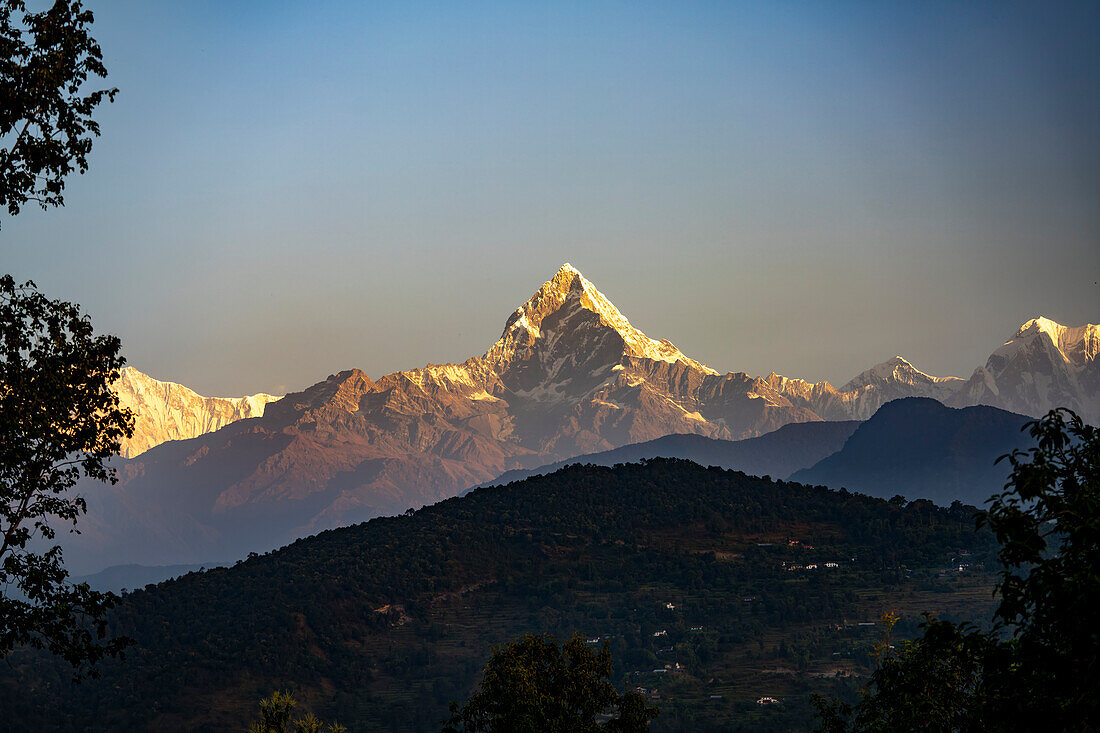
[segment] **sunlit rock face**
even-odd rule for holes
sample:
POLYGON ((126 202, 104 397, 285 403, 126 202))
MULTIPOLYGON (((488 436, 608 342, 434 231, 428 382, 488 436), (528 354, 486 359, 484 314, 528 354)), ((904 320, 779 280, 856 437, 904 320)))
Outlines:
POLYGON ((120 378, 112 386, 122 407, 131 409, 135 419, 133 437, 123 440, 121 454, 127 458, 134 458, 149 449, 166 441, 188 439, 211 432, 237 420, 262 416, 266 405, 281 398, 270 395, 260 394, 237 398, 204 397, 179 384, 157 380, 131 367, 123 367, 120 378))
POLYGON ((119 382, 119 396, 137 412, 139 429, 116 487, 88 486, 90 514, 79 542, 97 563, 84 571, 121 563, 169 564, 233 559, 250 550, 264 550, 303 535, 441 500, 512 470, 532 468, 563 459, 683 432, 730 440, 754 437, 794 422, 867 419, 885 402, 902 397, 928 397, 958 405, 1024 394, 1031 402, 995 402, 998 407, 1039 415, 1055 400, 1073 396, 1086 414, 1096 414, 1095 326, 1060 331, 1049 326, 1058 349, 1017 364, 1015 354, 994 354, 986 368, 997 391, 972 389, 976 381, 927 375, 898 356, 868 370, 841 387, 772 375, 760 379, 740 372, 723 374, 683 354, 668 340, 651 338, 637 330, 591 282, 567 263, 507 318, 500 338, 483 354, 457 364, 431 365, 374 379, 353 368, 279 400, 267 395, 229 400, 203 398, 180 386, 161 383, 129 370, 119 382), (1025 386, 1057 379, 1059 388, 1028 391, 1025 386))
POLYGON ((991 355, 984 366, 978 368, 950 402, 955 405, 987 404, 1027 415, 1038 416, 1055 407, 1063 406, 1075 410, 1087 423, 1100 425, 1100 370, 1095 359, 1100 346, 1100 327, 1093 324, 1069 328, 1041 316, 1024 323, 1013 337, 991 355))

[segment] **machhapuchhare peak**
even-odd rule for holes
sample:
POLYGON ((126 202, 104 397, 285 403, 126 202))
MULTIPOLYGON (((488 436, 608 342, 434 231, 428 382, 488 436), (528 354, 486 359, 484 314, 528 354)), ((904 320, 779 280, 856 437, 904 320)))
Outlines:
POLYGON ((502 335, 484 354, 459 364, 431 365, 374 379, 354 368, 284 397, 204 398, 179 385, 159 382, 131 369, 115 384, 122 403, 135 411, 138 430, 125 447, 116 487, 85 486, 91 509, 79 537, 69 541, 78 572, 129 562, 164 564, 230 559, 249 549, 266 549, 307 534, 438 501, 513 470, 529 468, 681 432, 734 441, 761 435, 793 422, 865 420, 891 399, 926 396, 953 407, 985 404, 1026 415, 1040 415, 1055 406, 1068 406, 1093 423, 1100 417, 1100 374, 1095 359, 1100 339, 1098 326, 1066 327, 1042 317, 1027 322, 967 379, 929 376, 897 356, 862 373, 840 388, 776 375, 723 374, 681 353, 670 341, 645 336, 579 271, 567 264, 508 317, 502 335), (83 567, 77 557, 95 558, 83 567))

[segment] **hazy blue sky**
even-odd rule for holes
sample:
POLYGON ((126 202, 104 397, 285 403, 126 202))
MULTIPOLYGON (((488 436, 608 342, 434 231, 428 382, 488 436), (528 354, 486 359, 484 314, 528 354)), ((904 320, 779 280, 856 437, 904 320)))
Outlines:
POLYGON ((69 183, 66 208, 3 219, 0 231, 0 270, 36 280, 48 294, 82 303, 100 329, 121 335, 129 362, 154 376, 182 382, 206 394, 291 391, 355 365, 372 375, 480 354, 498 337, 507 316, 566 260, 580 269, 642 330, 719 369, 842 381, 898 352, 928 372, 966 376, 1025 319, 1040 313, 1068 324, 1100 321, 1100 8, 1097 3, 665 3, 166 2, 89 0, 118 101, 104 109, 90 173, 69 183))

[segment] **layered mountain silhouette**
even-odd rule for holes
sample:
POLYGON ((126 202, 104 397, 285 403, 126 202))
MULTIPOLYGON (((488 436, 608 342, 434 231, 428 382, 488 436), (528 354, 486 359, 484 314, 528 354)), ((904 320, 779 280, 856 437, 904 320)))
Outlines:
POLYGON ((738 441, 729 441, 692 434, 675 434, 602 452, 582 455, 533 469, 518 469, 506 472, 485 485, 504 484, 550 473, 568 465, 581 464, 608 466, 656 458, 673 458, 689 460, 704 466, 713 466, 741 471, 751 475, 785 479, 797 470, 809 467, 840 449, 861 423, 857 421, 829 421, 789 424, 765 435, 738 441))
POLYGON ((162 422, 196 426, 197 438, 166 442, 119 464, 121 481, 115 486, 82 485, 92 511, 67 553, 77 572, 93 572, 114 563, 179 564, 231 559, 324 529, 437 501, 502 474, 679 433, 731 441, 757 437, 791 423, 866 419, 890 399, 915 395, 955 402, 993 393, 1007 405, 1028 395, 1032 415, 1074 390, 1075 404, 1094 409, 1097 399, 1094 365, 1096 326, 1057 332, 1041 328, 1017 335, 1016 341, 1032 343, 1049 358, 1043 362, 1022 346, 991 359, 980 376, 985 392, 965 380, 927 376, 899 357, 866 371, 841 388, 773 375, 758 379, 743 373, 723 374, 683 354, 670 341, 653 339, 638 331, 593 284, 567 263, 507 319, 500 339, 482 355, 459 364, 431 365, 374 379, 354 368, 263 406, 262 415, 235 420, 209 433, 219 420, 191 418, 185 406, 162 422), (1063 368, 1057 354, 1067 365, 1056 389, 1030 390, 1046 376, 1023 377, 1027 368, 1063 368))
POLYGON ((980 507, 994 494, 1002 491, 1011 468, 1005 460, 997 464, 998 457, 1032 444, 1032 438, 1021 429, 1031 418, 992 407, 978 406, 956 409, 927 398, 908 398, 888 403, 854 431, 840 450, 808 468, 794 472, 790 478, 796 482, 848 489, 885 499, 899 494, 909 499, 927 499, 945 505, 957 500, 980 507))

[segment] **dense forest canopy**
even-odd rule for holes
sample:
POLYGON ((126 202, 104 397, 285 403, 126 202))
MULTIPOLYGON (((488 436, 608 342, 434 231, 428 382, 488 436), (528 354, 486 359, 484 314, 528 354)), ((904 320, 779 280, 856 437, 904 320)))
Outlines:
POLYGON ((992 576, 984 570, 995 550, 989 533, 975 533, 972 507, 939 508, 929 502, 884 501, 856 494, 763 479, 679 460, 662 459, 611 467, 575 466, 518 483, 482 489, 411 513, 319 534, 263 556, 130 593, 112 618, 113 629, 137 640, 124 662, 105 666, 103 679, 72 688, 52 661, 30 653, 16 654, 0 682, 2 706, 44 730, 219 729, 245 724, 260 696, 288 688, 320 715, 346 723, 350 730, 436 730, 446 715, 448 701, 466 697, 488 657, 488 648, 527 632, 553 633, 564 639, 575 631, 610 643, 615 653, 614 683, 658 696, 663 710, 653 729, 728 727, 734 719, 781 726, 810 719, 809 690, 832 690, 867 664, 875 617, 885 609, 902 606, 914 619, 925 608, 976 619, 985 615, 992 576), (754 703, 761 691, 780 690, 789 703, 767 711, 754 703))

